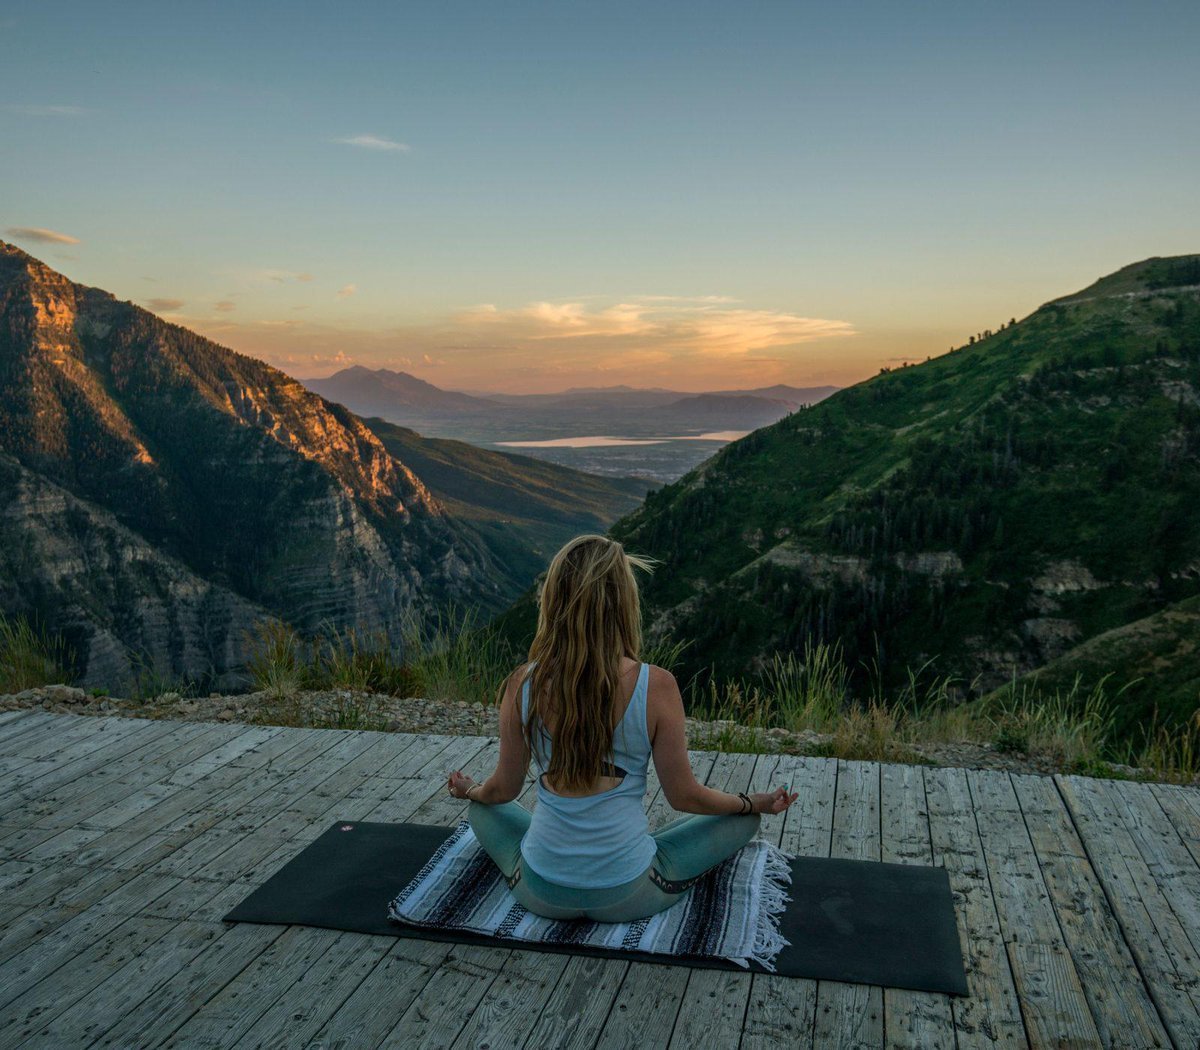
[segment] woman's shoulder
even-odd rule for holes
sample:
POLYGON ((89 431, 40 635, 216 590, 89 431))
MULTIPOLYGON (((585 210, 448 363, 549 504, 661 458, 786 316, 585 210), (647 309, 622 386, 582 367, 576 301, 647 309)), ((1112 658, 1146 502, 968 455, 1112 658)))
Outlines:
POLYGON ((672 672, 657 665, 649 664, 648 669, 647 688, 648 702, 671 699, 679 694, 678 684, 672 672))

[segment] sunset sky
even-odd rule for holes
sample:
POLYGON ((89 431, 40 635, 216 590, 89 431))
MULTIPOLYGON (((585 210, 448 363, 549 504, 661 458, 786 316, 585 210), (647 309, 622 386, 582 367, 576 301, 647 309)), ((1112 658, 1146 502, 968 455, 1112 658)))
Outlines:
POLYGON ((900 360, 921 360, 1141 257, 1200 251, 1200 3, 704 3, 229 3, 9 3, 0 8, 0 234, 80 282, 99 286, 301 377, 325 375, 349 363, 400 368, 447 388, 520 392, 623 383, 688 390, 851 383, 900 360))

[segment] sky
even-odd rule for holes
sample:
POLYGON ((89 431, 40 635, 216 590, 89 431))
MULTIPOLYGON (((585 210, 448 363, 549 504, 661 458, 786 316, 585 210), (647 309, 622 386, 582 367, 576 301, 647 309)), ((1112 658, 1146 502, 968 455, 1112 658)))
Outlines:
POLYGON ((1200 252, 1200 3, 986 3, 627 2, 229 3, 54 3, 8 0, 0 8, 0 234, 81 283, 96 285, 304 379, 354 364, 402 369, 451 390, 535 392, 618 384, 692 390, 850 384, 904 360, 921 361, 1142 257, 1200 252))

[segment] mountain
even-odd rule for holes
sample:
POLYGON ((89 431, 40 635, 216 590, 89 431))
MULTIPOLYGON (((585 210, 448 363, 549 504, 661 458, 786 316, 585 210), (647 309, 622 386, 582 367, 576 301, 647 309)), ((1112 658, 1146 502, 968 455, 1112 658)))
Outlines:
POLYGON ((500 607, 528 580, 497 564, 474 529, 452 516, 419 477, 352 413, 261 362, 235 353, 99 290, 75 284, 18 249, 0 241, 0 608, 33 615, 68 637, 84 680, 115 686, 141 662, 175 675, 210 667, 217 678, 234 673, 244 658, 246 629, 264 614, 275 614, 308 633, 328 624, 381 630, 397 640, 403 618, 450 602, 486 609, 500 607))
MULTIPOLYGON (((1144 260, 941 357, 879 374, 729 445, 676 482, 657 491, 610 531, 631 549, 664 560, 642 587, 652 636, 691 639, 682 674, 753 675, 773 650, 798 650, 810 638, 840 643, 861 684, 865 664, 877 662, 886 681, 899 686, 907 670, 932 661, 928 673, 948 673, 982 691, 1054 661, 1090 639, 1160 612, 1200 591, 1200 255, 1144 260)), ((1148 718, 1153 691, 1148 690, 1128 717, 1148 718)), ((1114 652, 1116 680, 1136 672, 1114 652)))
POLYGON ((532 578, 548 563, 551 556, 569 539, 583 532, 604 532, 616 519, 639 505, 651 485, 643 479, 602 477, 526 456, 486 450, 458 440, 426 438, 412 430, 375 417, 364 420, 391 454, 411 466, 451 515, 472 525, 484 539, 498 563, 506 565, 512 575, 532 578))
POLYGON ((656 409, 654 413, 655 419, 664 425, 676 427, 687 426, 700 426, 714 429, 732 421, 741 428, 754 428, 775 422, 799 406, 791 402, 749 395, 735 394, 700 394, 673 401, 656 409))
POLYGON ((437 414, 451 415, 503 411, 498 403, 466 394, 444 390, 407 373, 385 369, 369 369, 362 366, 354 366, 342 370, 327 378, 306 380, 305 385, 311 390, 332 401, 347 405, 360 415, 405 416, 437 414))

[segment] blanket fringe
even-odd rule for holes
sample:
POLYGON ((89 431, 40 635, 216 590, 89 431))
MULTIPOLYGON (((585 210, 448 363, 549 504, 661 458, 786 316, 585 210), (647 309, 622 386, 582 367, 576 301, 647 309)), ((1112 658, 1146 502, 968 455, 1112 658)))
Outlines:
POLYGON ((758 963, 770 972, 775 973, 774 957, 791 943, 779 932, 780 920, 788 902, 792 899, 786 892, 785 887, 791 884, 790 856, 768 842, 761 889, 761 899, 757 917, 753 946, 749 958, 758 963))

